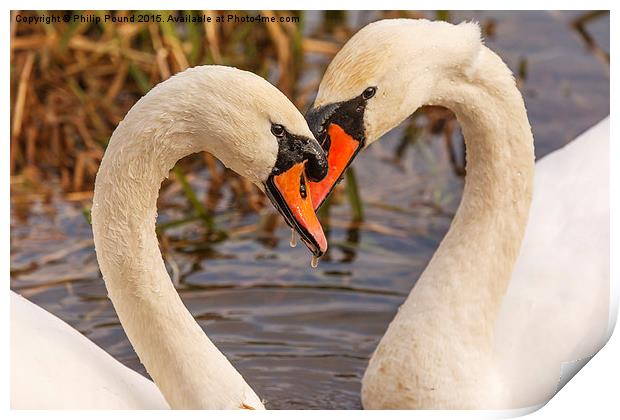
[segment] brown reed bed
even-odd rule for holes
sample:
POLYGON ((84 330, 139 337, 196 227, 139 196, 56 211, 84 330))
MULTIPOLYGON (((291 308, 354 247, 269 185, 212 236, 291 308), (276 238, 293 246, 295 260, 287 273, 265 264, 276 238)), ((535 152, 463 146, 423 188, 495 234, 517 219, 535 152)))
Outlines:
MULTIPOLYGON (((304 67, 304 53, 324 55, 326 64, 351 34, 341 25, 344 13, 327 12, 325 27, 333 40, 302 37, 303 12, 260 12, 265 17, 291 16, 299 18, 301 23, 271 22, 263 24, 231 22, 197 24, 168 22, 167 16, 205 15, 215 18, 232 12, 202 11, 161 12, 162 22, 94 23, 95 18, 105 16, 103 11, 72 12, 70 21, 36 25, 16 22, 15 16, 65 16, 68 12, 13 12, 11 18, 11 151, 10 164, 13 201, 28 201, 47 197, 60 190, 68 200, 88 201, 92 195, 94 178, 111 133, 132 105, 156 84, 191 66, 207 64, 224 64, 252 71, 270 80, 302 109, 307 108, 320 80, 315 78, 303 84, 298 82, 304 67), (72 19, 78 13, 83 19, 72 19)), ((245 211, 257 211, 267 202, 253 185, 225 168, 210 154, 184 159, 175 169, 172 181, 164 184, 178 183, 197 216, 204 219, 209 228, 214 227, 210 215, 225 187, 230 189, 238 206, 245 211), (189 169, 208 167, 210 182, 206 203, 197 199, 185 174, 189 169)), ((139 12, 111 12, 117 18, 131 17, 139 12)), ((233 12, 242 18, 248 12, 233 12)))
MULTIPOLYGON (((38 192, 45 192, 49 181, 57 180, 63 191, 87 193, 92 190, 94 177, 111 133, 133 103, 159 82, 188 67, 203 64, 226 64, 250 70, 266 77, 270 68, 277 64, 279 76, 275 84, 289 96, 293 94, 293 82, 297 69, 291 51, 295 52, 296 27, 284 24, 270 23, 264 25, 224 23, 220 24, 124 23, 111 24, 77 23, 56 23, 48 25, 30 25, 16 22, 12 18, 11 35, 11 173, 38 192)), ((222 184, 230 178, 235 180, 233 189, 240 193, 256 193, 250 185, 231 174, 223 175, 223 170, 211 156, 191 159, 211 168, 215 184, 222 184)), ((98 16, 104 12, 84 12, 85 16, 98 16)), ((118 18, 135 12, 116 12, 118 18)), ((215 17, 220 12, 204 12, 215 17)), ((273 15, 280 12, 264 12, 273 15)), ((178 12, 189 14, 197 12, 178 12)))

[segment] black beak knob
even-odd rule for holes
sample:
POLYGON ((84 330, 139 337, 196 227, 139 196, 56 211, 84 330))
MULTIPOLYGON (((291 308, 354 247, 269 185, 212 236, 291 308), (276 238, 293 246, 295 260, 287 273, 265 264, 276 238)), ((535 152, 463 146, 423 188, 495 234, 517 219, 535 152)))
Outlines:
POLYGON ((313 139, 305 146, 303 156, 307 160, 306 167, 306 173, 309 180, 314 182, 318 182, 322 180, 327 176, 328 170, 328 162, 325 153, 320 145, 313 139))
POLYGON ((320 142, 325 135, 325 131, 327 128, 326 126, 328 121, 333 115, 339 107, 341 103, 333 103, 316 108, 312 108, 306 113, 305 118, 311 131, 320 142))

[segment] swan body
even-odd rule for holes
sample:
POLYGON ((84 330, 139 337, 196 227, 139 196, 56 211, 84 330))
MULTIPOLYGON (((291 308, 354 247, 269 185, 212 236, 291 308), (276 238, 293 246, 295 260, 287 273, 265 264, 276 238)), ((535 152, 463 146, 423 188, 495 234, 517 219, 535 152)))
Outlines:
POLYGON ((533 138, 522 97, 506 64, 481 42, 479 26, 469 22, 458 25, 422 20, 397 19, 376 22, 364 27, 346 43, 325 72, 313 109, 306 115, 311 127, 328 154, 330 172, 322 182, 310 184, 313 198, 326 196, 358 151, 363 149, 424 105, 439 105, 453 110, 461 126, 467 149, 466 183, 460 206, 444 239, 373 353, 362 382, 362 403, 365 408, 505 409, 537 406, 548 401, 575 362, 595 354, 608 335, 609 279, 608 118, 571 144, 541 160, 534 171, 533 138), (334 158, 340 149, 349 152, 348 162, 334 158))
POLYGON ((177 160, 191 153, 208 150, 227 166, 250 180, 267 193, 289 224, 293 226, 316 255, 325 251, 325 239, 308 197, 299 195, 306 179, 320 179, 324 167, 324 154, 314 139, 303 117, 283 94, 263 79, 251 73, 223 66, 203 66, 184 71, 161 83, 136 103, 113 133, 96 178, 92 212, 93 234, 98 261, 111 300, 130 341, 155 384, 125 367, 62 321, 22 298, 12 294, 12 390, 11 397, 14 408, 145 408, 264 409, 263 403, 243 378, 206 335, 183 304, 166 271, 155 232, 156 202, 161 182, 177 160))
POLYGON ((162 409, 170 408, 155 384, 133 370, 126 367, 65 322, 24 298, 10 291, 11 317, 11 408, 16 409, 162 409))
POLYGON ((520 253, 495 326, 495 336, 497 363, 506 387, 511 390, 508 401, 512 407, 523 407, 545 403, 575 374, 574 367, 565 373, 565 369, 576 363, 579 369, 601 348, 611 334, 609 316, 610 291, 609 252, 609 154, 610 122, 608 116, 567 145, 538 161, 535 168, 534 193, 528 223, 520 253))

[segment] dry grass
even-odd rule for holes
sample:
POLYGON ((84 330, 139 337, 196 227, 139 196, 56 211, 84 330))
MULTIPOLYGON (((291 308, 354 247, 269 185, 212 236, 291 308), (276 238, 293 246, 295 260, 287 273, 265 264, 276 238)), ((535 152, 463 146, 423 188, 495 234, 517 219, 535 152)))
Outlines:
MULTIPOLYGON (((306 52, 322 55, 327 63, 351 34, 350 30, 342 29, 343 15, 326 16, 326 26, 333 40, 306 38, 302 39, 303 12, 260 12, 265 16, 300 16, 302 23, 234 23, 174 24, 165 22, 168 13, 180 15, 204 13, 195 11, 163 12, 163 23, 56 23, 45 25, 16 23, 14 17, 18 12, 14 10, 11 22, 11 153, 10 161, 12 196, 13 203, 24 203, 49 198, 60 191, 65 199, 88 202, 92 196, 94 178, 108 141, 114 129, 135 102, 158 83, 191 66, 207 64, 224 64, 252 71, 270 80, 303 110, 307 107, 318 85, 318 79, 299 83, 306 52)), ((164 190, 175 183, 185 195, 196 216, 203 219, 208 230, 213 230, 212 213, 227 187, 232 194, 234 206, 242 211, 257 211, 267 204, 264 196, 248 181, 227 170, 212 156, 205 154, 184 159, 175 169, 173 180, 164 184, 164 190), (198 201, 185 176, 186 171, 204 167, 208 169, 210 181, 205 202, 198 201)), ((204 11, 212 19, 230 12, 204 11)), ((86 16, 103 16, 105 12, 95 11, 82 13, 86 16)), ((117 17, 130 16, 133 12, 113 12, 117 17)), ((37 12, 19 12, 22 16, 41 14, 37 12)), ((65 12, 46 13, 62 16, 65 12)))
MULTIPOLYGON (((12 18, 11 37, 11 174, 15 177, 14 184, 26 185, 38 193, 45 193, 56 180, 65 192, 87 192, 92 190, 94 177, 111 133, 136 100, 161 81, 190 66, 205 64, 225 64, 250 70, 267 77, 277 73, 275 84, 289 96, 294 95, 295 80, 299 65, 295 65, 295 45, 300 46, 297 26, 272 23, 266 25, 225 23, 219 24, 122 23, 116 24, 76 23, 56 23, 49 25, 29 25, 15 22, 12 18)), ((211 170, 214 183, 221 186, 227 182, 237 194, 249 194, 248 205, 255 207, 261 204, 254 196, 256 191, 246 182, 227 173, 212 156, 191 159, 184 164, 205 165, 211 170)), ((204 12, 214 18, 219 12, 204 12)), ((133 12, 116 12, 119 17, 133 12)), ((264 12, 270 16, 281 12, 264 12)))

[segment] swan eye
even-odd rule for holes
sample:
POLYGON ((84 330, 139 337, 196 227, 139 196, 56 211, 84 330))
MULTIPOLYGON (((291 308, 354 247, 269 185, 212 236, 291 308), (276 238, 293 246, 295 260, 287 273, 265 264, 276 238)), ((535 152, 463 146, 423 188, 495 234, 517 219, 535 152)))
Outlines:
POLYGON ((271 133, 277 137, 283 137, 285 133, 285 130, 283 126, 279 124, 272 124, 271 127, 271 133))
POLYGON ((375 88, 377 87, 367 87, 369 88, 365 89, 362 95, 362 97, 364 100, 368 100, 372 98, 375 94, 377 89, 375 88))

